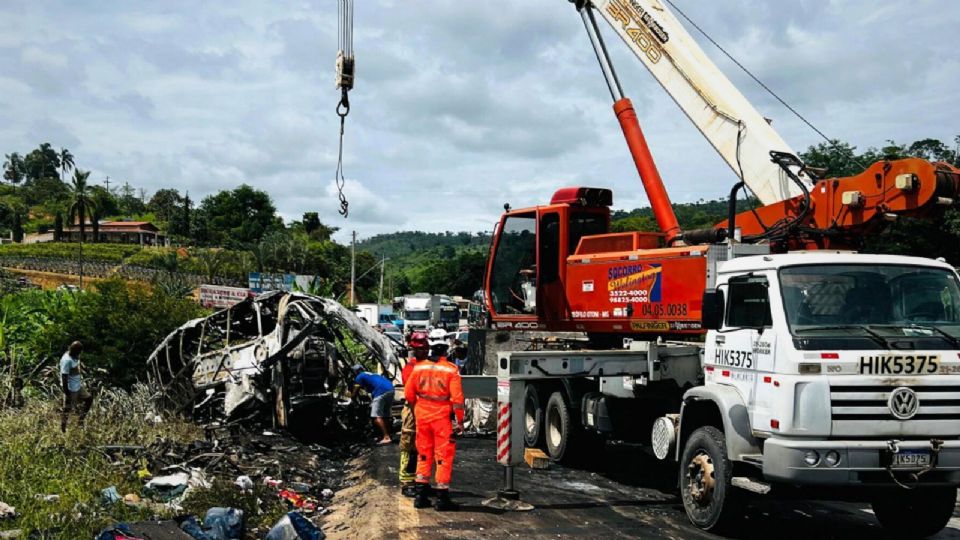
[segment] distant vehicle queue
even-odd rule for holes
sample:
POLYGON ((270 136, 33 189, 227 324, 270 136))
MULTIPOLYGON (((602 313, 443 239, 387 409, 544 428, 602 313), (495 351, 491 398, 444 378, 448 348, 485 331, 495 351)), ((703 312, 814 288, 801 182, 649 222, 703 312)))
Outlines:
POLYGON ((471 302, 461 297, 423 293, 417 293, 394 298, 392 304, 362 303, 357 305, 355 310, 362 319, 391 339, 404 345, 407 336, 416 331, 421 331, 428 335, 431 346, 443 343, 448 346, 448 359, 460 368, 466 361, 468 352, 468 316, 471 302))

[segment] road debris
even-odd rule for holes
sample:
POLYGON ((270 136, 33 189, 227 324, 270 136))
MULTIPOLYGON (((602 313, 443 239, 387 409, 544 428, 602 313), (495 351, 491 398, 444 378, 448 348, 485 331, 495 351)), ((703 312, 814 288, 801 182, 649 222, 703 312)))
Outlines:
POLYGON ((350 377, 349 367, 366 358, 366 364, 379 363, 386 375, 393 380, 401 365, 402 346, 376 331, 337 301, 306 294, 275 291, 250 298, 208 317, 188 322, 169 335, 148 359, 149 378, 158 388, 161 401, 210 424, 240 422, 268 413, 275 427, 288 428, 293 426, 295 416, 302 415, 316 428, 347 405, 340 397, 350 377), (358 346, 366 351, 357 355, 358 346))
POLYGON ((248 491, 253 489, 254 485, 252 479, 246 475, 242 475, 237 477, 234 483, 243 491, 248 491))
POLYGON ((105 506, 109 506, 117 503, 123 500, 116 487, 117 486, 110 486, 101 490, 101 503, 105 506))
POLYGON ((325 538, 325 534, 301 515, 295 512, 290 512, 281 518, 277 523, 269 532, 264 540, 321 540, 325 538))

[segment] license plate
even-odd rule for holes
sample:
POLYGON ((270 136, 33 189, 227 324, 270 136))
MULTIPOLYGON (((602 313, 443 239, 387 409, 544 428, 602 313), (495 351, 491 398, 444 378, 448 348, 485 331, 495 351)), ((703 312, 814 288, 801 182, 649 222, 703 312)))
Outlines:
POLYGON ((865 375, 920 375, 935 374, 939 371, 940 363, 940 355, 909 354, 905 355, 872 355, 860 357, 860 374, 865 375))
POLYGON ((913 452, 909 451, 904 451, 891 455, 891 464, 892 468, 916 468, 929 466, 931 458, 930 452, 918 451, 913 452))

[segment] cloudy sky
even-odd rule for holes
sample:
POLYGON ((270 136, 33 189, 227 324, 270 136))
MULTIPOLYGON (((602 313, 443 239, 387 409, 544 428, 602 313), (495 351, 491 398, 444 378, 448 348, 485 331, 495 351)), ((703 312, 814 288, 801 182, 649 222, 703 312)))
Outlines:
MULTIPOLYGON (((7 0, 0 3, 0 153, 26 152, 42 141, 69 148, 95 181, 127 182, 150 192, 172 186, 195 198, 245 182, 270 193, 280 211, 288 220, 315 209, 329 223, 365 236, 398 230, 489 230, 506 201, 517 207, 546 202, 556 187, 581 184, 613 188, 618 209, 647 204, 610 107, 610 99, 577 13, 565 1, 358 0, 354 19, 358 76, 346 129, 345 167, 351 211, 348 221, 337 216, 334 182, 338 120, 334 112, 333 63, 337 47, 336 0, 298 1, 164 2, 7 0)), ((956 1, 799 0, 673 1, 828 135, 865 147, 932 137, 949 142, 960 132, 960 57, 954 44, 960 8, 956 1)), ((735 177, 665 93, 613 33, 603 28, 627 95, 632 98, 671 196, 680 203, 723 196, 735 177)), ((707 52, 797 151, 817 142, 818 137, 695 35, 707 52)))

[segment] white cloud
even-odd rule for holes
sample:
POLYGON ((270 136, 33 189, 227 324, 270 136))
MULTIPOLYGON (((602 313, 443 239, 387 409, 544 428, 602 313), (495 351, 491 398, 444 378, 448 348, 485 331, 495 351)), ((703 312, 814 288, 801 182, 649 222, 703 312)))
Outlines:
MULTIPOLYGON (((217 5, 173 0, 157 4, 112 5, 42 0, 0 3, 0 153, 27 152, 42 141, 71 148, 80 167, 94 171, 94 181, 128 182, 151 191, 172 185, 195 199, 244 182, 269 192, 287 220, 315 210, 332 225, 367 235, 401 229, 488 231, 506 202, 518 207, 546 202, 557 187, 576 184, 611 187, 619 208, 647 203, 611 108, 609 96, 578 16, 568 3, 546 0, 507 3, 434 0, 426 2, 363 1, 356 4, 357 82, 346 127, 344 162, 352 217, 344 222, 337 214, 337 197, 332 188, 339 122, 333 110, 339 96, 332 82, 336 40, 336 4, 321 0, 245 1, 217 5)), ((673 0, 746 65, 830 135, 864 147, 931 136, 951 142, 960 119, 954 100, 959 61, 947 46, 955 32, 951 0, 925 0, 897 9, 866 0, 777 3, 749 0, 715 3, 673 0), (910 29, 891 39, 890 27, 910 29)), ((725 196, 735 177, 663 91, 611 32, 603 31, 627 93, 631 96, 672 199, 679 202, 725 196)), ((813 134, 694 32, 707 52, 798 151, 819 141, 813 134)))

